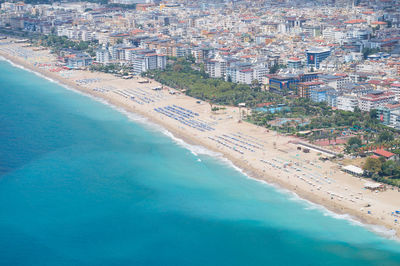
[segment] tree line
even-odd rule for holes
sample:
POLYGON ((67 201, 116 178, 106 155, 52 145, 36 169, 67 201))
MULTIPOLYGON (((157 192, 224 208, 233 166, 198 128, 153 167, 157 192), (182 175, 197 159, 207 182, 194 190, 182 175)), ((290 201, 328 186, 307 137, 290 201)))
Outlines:
POLYGON ((167 66, 165 70, 152 70, 144 73, 144 76, 150 77, 163 84, 183 91, 190 96, 217 104, 236 106, 240 103, 246 103, 250 108, 261 102, 267 102, 279 99, 281 96, 266 91, 262 91, 259 86, 253 86, 245 84, 241 84, 235 83, 221 79, 210 78, 205 72, 203 67, 200 66, 200 71, 192 68, 192 62, 183 58, 179 58, 172 64, 167 66))

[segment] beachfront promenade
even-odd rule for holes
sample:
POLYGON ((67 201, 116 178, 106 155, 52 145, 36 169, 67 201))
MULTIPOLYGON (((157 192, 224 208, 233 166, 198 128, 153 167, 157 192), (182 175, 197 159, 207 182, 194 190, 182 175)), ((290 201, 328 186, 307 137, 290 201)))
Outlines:
MULTIPOLYGON (((239 120, 239 109, 231 106, 217 112, 212 112, 209 104, 203 102, 199 103, 196 99, 187 96, 171 88, 164 87, 161 91, 153 89, 161 86, 157 82, 141 83, 140 78, 127 80, 109 74, 78 70, 70 70, 60 67, 54 57, 46 50, 34 51, 29 47, 3 40, 0 44, 0 54, 16 63, 83 92, 104 100, 127 111, 137 113, 166 128, 174 134, 190 143, 204 146, 211 150, 221 153, 239 167, 255 178, 280 185, 315 203, 321 204, 334 211, 341 213, 348 213, 367 223, 379 224, 398 231, 397 212, 400 205, 400 192, 390 189, 383 192, 374 192, 364 189, 365 180, 350 175, 340 170, 339 166, 329 161, 324 162, 319 160, 318 149, 312 145, 310 153, 305 153, 297 149, 299 140, 291 137, 283 136, 260 127, 239 120)), ((306 146, 310 145, 301 141, 300 145, 306 146)))

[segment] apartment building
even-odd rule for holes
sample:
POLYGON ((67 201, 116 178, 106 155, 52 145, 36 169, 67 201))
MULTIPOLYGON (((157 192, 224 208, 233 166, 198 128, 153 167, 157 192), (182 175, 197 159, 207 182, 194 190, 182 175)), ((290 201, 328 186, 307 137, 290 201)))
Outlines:
POLYGON ((362 111, 366 111, 368 112, 373 109, 377 109, 382 106, 395 100, 395 95, 393 92, 387 91, 374 91, 359 98, 359 107, 362 111))
POLYGON ((166 56, 161 54, 151 53, 138 53, 133 56, 131 63, 133 72, 137 74, 148 71, 149 70, 160 69, 164 69, 166 65, 166 56))
POLYGON ((400 101, 400 83, 393 83, 392 85, 391 83, 390 90, 390 91, 394 93, 395 95, 396 100, 399 101, 400 101))
POLYGON ((317 81, 302 82, 298 83, 297 88, 297 95, 302 98, 311 98, 311 90, 315 89, 319 89, 324 83, 321 81, 319 81, 315 80, 317 81))
POLYGON ((110 62, 111 58, 109 51, 106 49, 99 49, 97 50, 96 51, 96 60, 94 60, 98 63, 104 64, 108 64, 110 62))
POLYGON ((395 111, 399 111, 400 109, 400 104, 397 102, 393 102, 377 108, 377 118, 382 124, 387 125, 392 127, 396 124, 398 115, 394 114, 395 111))
POLYGON ((343 96, 338 96, 336 102, 337 100, 337 109, 347 111, 351 111, 352 113, 357 106, 358 108, 358 100, 357 96, 351 95, 341 95, 343 96))
POLYGON ((314 67, 315 69, 319 69, 320 67, 321 62, 323 61, 330 56, 331 52, 330 49, 326 48, 314 48, 306 50, 307 64, 310 67, 314 67))

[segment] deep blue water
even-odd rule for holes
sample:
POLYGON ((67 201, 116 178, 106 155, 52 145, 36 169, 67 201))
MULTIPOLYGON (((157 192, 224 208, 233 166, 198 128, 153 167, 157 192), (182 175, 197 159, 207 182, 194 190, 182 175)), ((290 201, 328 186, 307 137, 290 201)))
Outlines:
POLYGON ((125 115, 105 105, 1 61, 0 63, 0 265, 400 265, 400 246, 397 242, 383 238, 346 220, 334 218, 286 193, 280 192, 273 187, 248 178, 219 159, 206 155, 195 155, 153 127, 129 120, 125 115))

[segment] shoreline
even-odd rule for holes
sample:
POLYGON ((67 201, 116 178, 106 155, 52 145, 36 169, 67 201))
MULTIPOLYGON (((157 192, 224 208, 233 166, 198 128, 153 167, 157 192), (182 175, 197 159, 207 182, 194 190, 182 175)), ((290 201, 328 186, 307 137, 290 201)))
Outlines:
MULTIPOLYGON (((166 130, 172 134, 174 138, 180 139, 189 144, 203 147, 210 151, 219 153, 235 167, 249 178, 275 186, 275 185, 294 194, 301 199, 318 205, 336 214, 343 215, 349 215, 351 220, 362 223, 368 230, 372 230, 379 234, 373 227, 378 226, 382 226, 388 229, 396 232, 397 237, 400 237, 399 227, 391 224, 388 220, 382 219, 373 215, 369 215, 359 210, 360 205, 356 206, 351 206, 340 200, 329 200, 329 196, 325 197, 318 195, 317 191, 308 189, 295 179, 288 175, 287 179, 280 178, 280 175, 285 175, 283 169, 276 170, 271 168, 271 172, 266 173, 262 168, 262 164, 251 161, 249 156, 243 155, 241 156, 233 152, 228 152, 217 145, 212 145, 211 141, 199 134, 193 134, 194 130, 188 130, 174 124, 167 120, 161 116, 151 113, 151 108, 144 109, 139 106, 133 105, 128 101, 111 94, 105 94, 83 86, 71 80, 60 75, 35 66, 22 58, 10 55, 0 51, 0 55, 14 64, 27 70, 58 83, 63 86, 81 93, 100 101, 104 101, 117 109, 121 109, 128 113, 137 114, 147 119, 152 123, 166 130), (274 172, 279 174, 275 177, 274 172)), ((246 133, 250 132, 257 129, 260 136, 265 129, 244 122, 237 124, 232 120, 225 122, 243 131, 246 127, 246 133)), ((79 77, 87 75, 103 76, 113 80, 118 79, 109 74, 99 73, 92 73, 88 71, 77 70, 73 70, 79 77)), ((170 101, 165 101, 166 103, 179 101, 179 105, 186 100, 196 101, 196 99, 185 96, 178 96, 170 101)), ((274 153, 273 157, 279 158, 285 152, 280 152, 276 150, 263 149, 264 152, 274 153)), ((281 137, 284 149, 289 149, 289 144, 285 144, 291 137, 281 137)), ((276 137, 273 132, 266 134, 270 141, 276 137)), ((373 196, 362 202, 373 202, 373 206, 377 205, 374 201, 373 196)), ((315 159, 316 155, 314 151, 311 156, 315 159)), ((218 131, 226 132, 223 127, 218 131)), ((394 205, 398 202, 393 197, 394 205)), ((359 178, 353 177, 351 178, 356 180, 359 178)), ((152 81, 153 87, 156 82, 152 81)), ((318 164, 325 164, 317 161, 318 164)), ((340 175, 347 175, 341 172, 340 175)), ((243 136, 249 136, 248 133, 243 136)), ((291 150, 286 153, 291 153, 291 150)))

